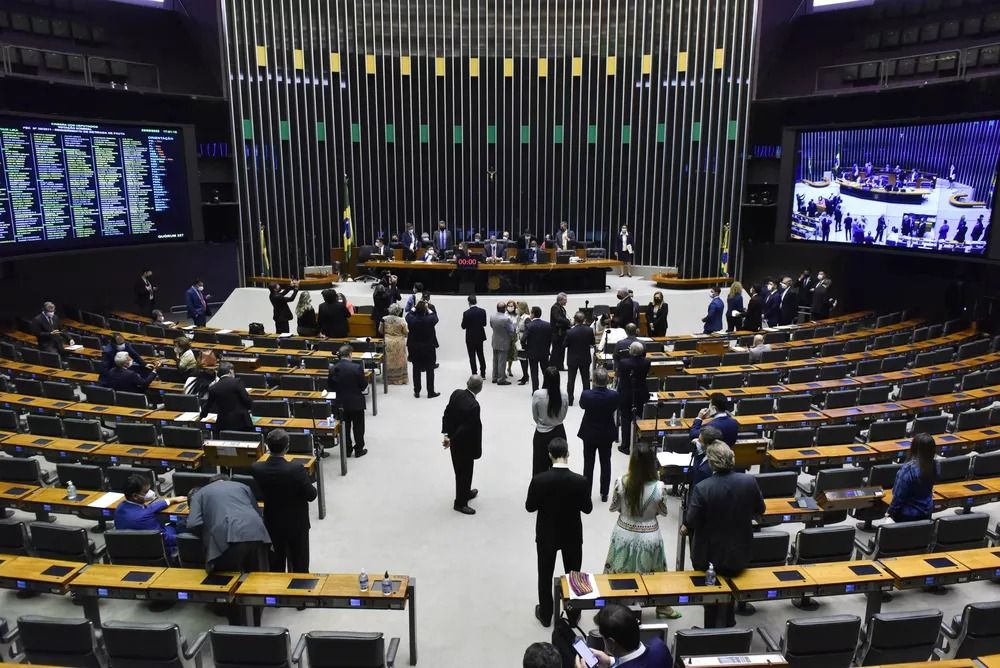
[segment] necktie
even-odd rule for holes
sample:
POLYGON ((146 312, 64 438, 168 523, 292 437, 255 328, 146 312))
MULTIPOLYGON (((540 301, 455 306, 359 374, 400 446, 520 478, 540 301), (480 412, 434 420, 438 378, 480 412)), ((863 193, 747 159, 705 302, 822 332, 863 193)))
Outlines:
POLYGON ((439 244, 441 248, 444 248, 445 244, 445 233, 442 231, 440 234, 440 244, 439 244))

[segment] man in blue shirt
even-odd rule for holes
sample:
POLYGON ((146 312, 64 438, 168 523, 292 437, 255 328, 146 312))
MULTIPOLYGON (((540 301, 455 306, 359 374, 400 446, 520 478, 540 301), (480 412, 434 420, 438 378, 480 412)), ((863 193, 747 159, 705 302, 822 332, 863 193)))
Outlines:
POLYGON ((117 352, 127 352, 131 358, 133 366, 145 367, 145 362, 132 345, 125 340, 122 334, 116 332, 113 341, 102 347, 102 359, 100 372, 104 372, 108 371, 114 367, 114 359, 117 352))
POLYGON ((708 334, 723 330, 722 318, 725 307, 720 297, 720 289, 717 287, 711 287, 710 292, 711 297, 706 317, 702 319, 704 326, 703 332, 708 334))
POLYGON ((711 395, 709 407, 701 410, 694 421, 689 433, 690 438, 694 440, 698 439, 703 426, 711 425, 721 433, 721 440, 732 448, 737 440, 739 426, 737 421, 728 413, 728 401, 722 393, 715 392, 711 395))
POLYGON ((115 510, 114 521, 116 530, 157 530, 162 532, 168 557, 175 559, 177 552, 176 534, 184 531, 183 520, 179 521, 177 526, 170 524, 163 524, 158 517, 159 513, 172 504, 188 500, 184 496, 158 499, 147 478, 137 475, 132 475, 127 479, 124 491, 125 499, 115 510))

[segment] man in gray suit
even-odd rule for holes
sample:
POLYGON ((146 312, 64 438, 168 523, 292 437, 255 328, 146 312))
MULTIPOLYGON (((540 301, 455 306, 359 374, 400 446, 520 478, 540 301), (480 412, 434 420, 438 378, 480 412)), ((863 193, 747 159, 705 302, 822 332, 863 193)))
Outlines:
POLYGON ((493 352, 493 362, 492 383, 500 385, 507 385, 511 384, 506 379, 506 363, 512 342, 512 338, 515 327, 513 320, 506 315, 506 302, 502 301, 497 304, 497 311, 491 315, 489 322, 492 332, 491 344, 493 352))

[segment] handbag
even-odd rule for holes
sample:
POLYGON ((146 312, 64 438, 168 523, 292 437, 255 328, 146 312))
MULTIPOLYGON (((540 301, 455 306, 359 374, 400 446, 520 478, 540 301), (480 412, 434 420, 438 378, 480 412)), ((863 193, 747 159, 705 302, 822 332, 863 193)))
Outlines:
POLYGON ((218 360, 214 351, 210 350, 205 350, 201 352, 198 363, 202 367, 216 367, 218 364, 218 360))
POLYGON ((260 335, 264 335, 265 332, 263 324, 258 322, 251 322, 248 329, 251 336, 260 335))
POLYGON ((577 624, 572 624, 568 618, 564 613, 560 613, 559 617, 554 621, 552 635, 552 644, 557 650, 562 658, 562 664, 564 668, 575 668, 575 663, 577 654, 573 646, 578 638, 586 638, 586 634, 584 634, 577 624))

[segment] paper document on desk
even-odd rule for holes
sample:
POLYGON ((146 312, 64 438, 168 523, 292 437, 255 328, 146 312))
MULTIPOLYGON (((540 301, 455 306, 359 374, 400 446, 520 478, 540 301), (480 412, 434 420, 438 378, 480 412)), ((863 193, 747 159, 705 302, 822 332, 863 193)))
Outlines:
POLYGON ((650 337, 637 337, 637 340, 643 342, 652 342, 654 338, 650 337))
POLYGON ((120 493, 109 492, 100 496, 98 499, 93 502, 88 504, 89 507, 103 508, 107 508, 124 498, 124 494, 120 493))
POLYGON ((182 329, 186 331, 190 331, 194 329, 195 329, 196 325, 189 325, 187 326, 183 326, 179 329, 182 329))
POLYGON ((216 330, 216 334, 228 334, 233 332, 233 330, 229 329, 218 329, 220 330, 216 330))
POLYGON ((287 333, 282 333, 278 334, 278 338, 285 338, 290 337, 293 335, 289 332, 285 332, 287 333))
POLYGON ((163 321, 162 323, 158 323, 162 325, 162 326, 170 328, 170 327, 174 327, 176 326, 176 322, 172 321, 163 321))
POLYGON ((692 458, 690 454, 669 452, 660 452, 656 454, 660 468, 671 467, 676 467, 681 468, 689 466, 692 458))
POLYGON ((336 392, 327 390, 325 393, 325 398, 328 399, 332 400, 336 399, 336 392))
POLYGON ((581 573, 581 575, 585 576, 589 582, 591 589, 591 593, 581 594, 576 594, 574 591, 572 586, 568 586, 571 600, 582 599, 596 599, 601 597, 601 596, 596 579, 592 573, 581 573))
POLYGON ((79 350, 83 348, 83 345, 77 344, 73 345, 70 345, 64 346, 64 350, 73 351, 79 350))
POLYGON ((200 412, 196 411, 191 412, 184 412, 179 414, 175 419, 177 421, 181 421, 185 422, 196 421, 200 419, 200 412))
POLYGON ((364 352, 366 353, 362 353, 361 358, 367 360, 371 360, 375 358, 376 353, 372 352, 364 352))

